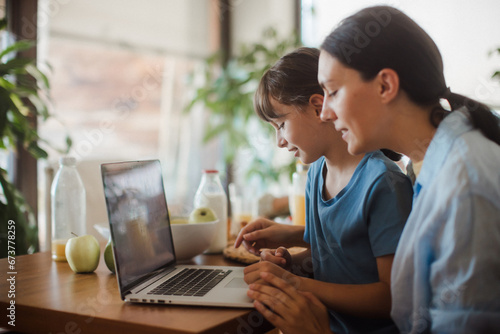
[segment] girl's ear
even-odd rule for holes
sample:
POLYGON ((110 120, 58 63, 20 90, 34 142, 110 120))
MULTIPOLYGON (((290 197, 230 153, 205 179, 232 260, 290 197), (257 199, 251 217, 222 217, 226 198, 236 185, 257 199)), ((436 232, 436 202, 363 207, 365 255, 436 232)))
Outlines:
POLYGON ((321 112, 323 106, 324 96, 320 94, 313 94, 309 99, 309 104, 314 107, 315 111, 318 116, 322 113, 321 112))
POLYGON ((389 68, 383 68, 377 75, 377 82, 379 87, 378 92, 382 102, 387 103, 392 101, 398 94, 400 86, 399 85, 399 77, 396 71, 389 68))

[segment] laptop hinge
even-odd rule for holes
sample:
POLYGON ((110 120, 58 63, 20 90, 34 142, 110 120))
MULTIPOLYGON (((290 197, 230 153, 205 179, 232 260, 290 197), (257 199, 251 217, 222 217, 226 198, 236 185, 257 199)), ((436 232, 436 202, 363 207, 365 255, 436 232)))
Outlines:
POLYGON ((129 293, 135 294, 139 293, 145 289, 146 289, 169 274, 177 268, 174 267, 172 268, 167 268, 163 269, 155 275, 144 282, 144 281, 138 284, 134 287, 130 289, 129 288, 129 293))

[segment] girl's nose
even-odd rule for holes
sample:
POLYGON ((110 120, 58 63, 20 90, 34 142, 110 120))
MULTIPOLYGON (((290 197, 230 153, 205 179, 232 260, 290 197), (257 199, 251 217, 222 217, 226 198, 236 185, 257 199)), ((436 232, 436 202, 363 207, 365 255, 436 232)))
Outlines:
POLYGON ((281 148, 282 148, 286 147, 287 143, 287 142, 284 138, 280 133, 281 132, 277 132, 276 134, 277 142, 277 146, 281 148))
POLYGON ((333 110, 325 103, 324 102, 320 115, 321 120, 325 122, 332 122, 336 120, 337 118, 337 117, 333 110))

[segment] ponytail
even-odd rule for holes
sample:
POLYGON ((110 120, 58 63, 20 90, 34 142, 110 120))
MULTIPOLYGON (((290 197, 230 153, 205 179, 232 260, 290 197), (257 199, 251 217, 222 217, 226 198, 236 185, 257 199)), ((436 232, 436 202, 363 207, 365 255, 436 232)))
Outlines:
POLYGON ((452 110, 456 110, 462 107, 466 107, 469 111, 471 122, 474 128, 479 129, 485 137, 499 145, 500 145, 500 118, 493 113, 487 106, 479 102, 459 94, 452 93, 448 88, 444 97, 450 104, 452 110))

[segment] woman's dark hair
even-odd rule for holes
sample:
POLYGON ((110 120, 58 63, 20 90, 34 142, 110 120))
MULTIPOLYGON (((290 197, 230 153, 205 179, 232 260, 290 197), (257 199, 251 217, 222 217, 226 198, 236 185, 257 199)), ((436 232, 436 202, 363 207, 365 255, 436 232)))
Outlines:
POLYGON ((358 71, 364 80, 372 80, 383 68, 390 68, 398 73, 400 86, 414 103, 423 106, 433 106, 430 120, 436 128, 442 119, 448 114, 441 106, 439 102, 441 98, 447 99, 453 111, 463 106, 469 110, 473 126, 478 129, 489 139, 500 145, 500 128, 498 119, 487 106, 461 95, 452 93, 447 86, 444 78, 442 57, 436 45, 427 33, 409 17, 400 11, 390 6, 377 6, 366 8, 343 20, 326 38, 320 47, 348 67, 358 71))
POLYGON ((323 91, 318 82, 318 64, 320 51, 315 48, 301 47, 287 54, 280 59, 270 68, 265 73, 261 79, 254 97, 254 108, 259 117, 268 123, 273 119, 278 117, 271 104, 271 98, 284 105, 303 106, 308 105, 310 97, 314 94, 318 94, 323 95, 323 91))
MULTIPOLYGON (((271 98, 280 103, 285 105, 301 107, 308 105, 310 97, 315 94, 324 95, 323 90, 318 82, 318 65, 320 52, 317 48, 301 47, 287 54, 281 58, 270 68, 265 73, 261 79, 258 87, 254 96, 254 108, 258 116, 265 121, 269 122, 280 116, 275 111, 271 103, 271 98)), ((401 160, 402 155, 387 149, 381 150, 386 156, 395 161, 401 160)))

